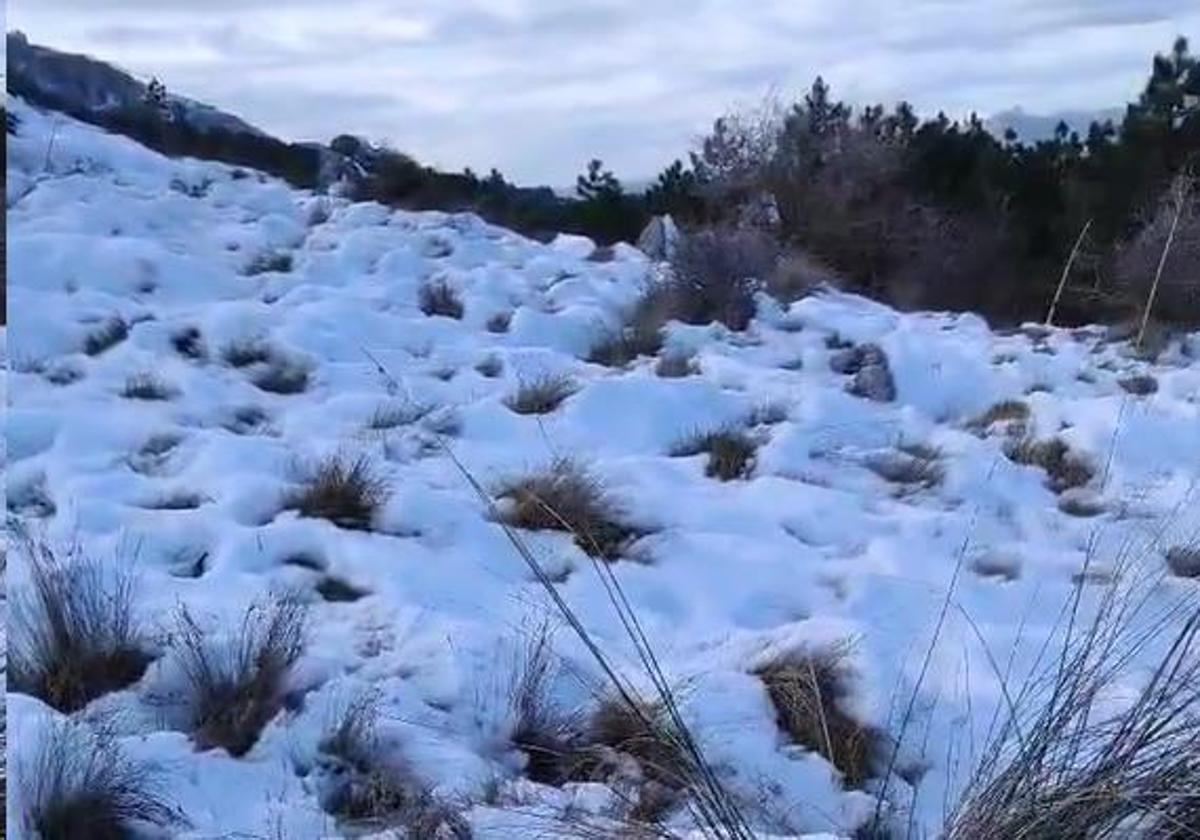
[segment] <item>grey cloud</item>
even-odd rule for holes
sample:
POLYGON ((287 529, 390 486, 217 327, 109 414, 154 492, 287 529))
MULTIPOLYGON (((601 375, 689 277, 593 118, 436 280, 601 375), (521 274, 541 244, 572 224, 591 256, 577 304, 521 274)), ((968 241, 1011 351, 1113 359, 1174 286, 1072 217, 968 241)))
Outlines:
POLYGON ((1200 12, 1191 0, 860 0, 852 6, 838 0, 453 0, 114 0, 12 0, 8 24, 51 46, 95 54, 142 74, 156 74, 179 92, 215 103, 285 137, 325 138, 346 130, 385 140, 448 168, 498 168, 517 180, 569 184, 585 160, 598 155, 629 179, 644 178, 686 151, 712 119, 733 105, 758 102, 770 87, 784 96, 801 94, 817 73, 825 74, 839 96, 860 102, 910 100, 922 110, 995 112, 1019 104, 1032 111, 1118 106, 1141 87, 1153 50, 1167 50, 1178 33, 1200 36, 1200 12))

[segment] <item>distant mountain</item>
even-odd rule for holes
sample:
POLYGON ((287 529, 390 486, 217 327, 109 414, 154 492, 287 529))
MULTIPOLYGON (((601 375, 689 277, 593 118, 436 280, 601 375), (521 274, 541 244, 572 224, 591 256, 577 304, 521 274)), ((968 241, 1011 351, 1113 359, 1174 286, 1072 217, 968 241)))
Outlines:
MULTIPOLYGON (((6 34, 7 53, 8 89, 36 103, 48 105, 78 116, 98 121, 108 113, 136 106, 144 101, 148 85, 130 74, 112 65, 85 55, 69 53, 30 43, 23 33, 17 31, 6 34)), ((203 103, 167 92, 167 105, 174 118, 199 131, 218 131, 266 136, 261 130, 238 117, 203 103)))
POLYGON ((1046 114, 1036 114, 1028 113, 1018 106, 995 114, 986 120, 985 124, 989 131, 998 136, 1002 136, 1007 129, 1011 128, 1017 135, 1020 140, 1031 142, 1052 138, 1059 123, 1064 121, 1070 129, 1085 137, 1091 121, 1112 120, 1115 124, 1120 122, 1126 112, 1123 107, 1117 107, 1092 111, 1063 111, 1046 114))

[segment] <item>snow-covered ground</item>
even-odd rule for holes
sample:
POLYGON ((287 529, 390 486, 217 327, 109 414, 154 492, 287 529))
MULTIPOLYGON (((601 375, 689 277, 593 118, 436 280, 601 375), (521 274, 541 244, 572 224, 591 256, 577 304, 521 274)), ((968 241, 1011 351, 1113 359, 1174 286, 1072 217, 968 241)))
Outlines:
MULTIPOLYGON (((165 159, 128 141, 9 100, 21 126, 8 143, 9 290, 7 456, 8 506, 54 543, 78 542, 90 556, 137 563, 139 616, 163 649, 137 686, 96 700, 80 715, 114 724, 127 754, 149 761, 192 826, 177 837, 337 837, 310 772, 319 739, 338 706, 368 686, 378 692, 385 732, 417 773, 445 797, 496 803, 468 808, 477 837, 555 836, 526 811, 607 801, 587 786, 560 791, 520 782, 522 757, 504 747, 509 670, 523 630, 553 612, 537 583, 437 441, 441 431, 456 457, 487 487, 567 455, 586 462, 642 533, 614 569, 668 675, 688 684, 683 710, 730 789, 775 817, 763 831, 849 833, 872 808, 867 793, 843 790, 829 762, 786 743, 754 667, 787 647, 852 638, 858 716, 891 729, 908 699, 952 579, 952 600, 900 754, 910 780, 890 787, 921 828, 933 832, 1001 698, 987 654, 1021 672, 1038 653, 1090 552, 1093 578, 1131 550, 1149 568, 1164 567, 1162 548, 1194 540, 1200 525, 1200 336, 1174 343, 1152 364, 1095 330, 995 333, 973 315, 902 314, 858 297, 825 292, 783 308, 764 296, 749 331, 671 324, 668 351, 694 353, 696 374, 659 378, 650 358, 616 370, 583 361, 658 270, 632 248, 617 247, 613 261, 590 261, 591 242, 567 236, 543 246, 464 214, 411 213, 294 191, 281 182, 214 163, 165 159), (283 587, 307 591, 312 602, 306 650, 293 678, 296 701, 242 758, 196 749, 155 700, 177 675, 165 638, 180 602, 216 633, 232 632, 246 604, 283 587), (331 454, 367 457, 392 490, 372 531, 351 531, 279 509, 301 466, 331 454), (1025 400, 1036 437, 1059 436, 1096 466, 1096 478, 1064 497, 1047 488, 1045 472, 1004 457, 1004 434, 969 425, 992 404, 1025 400), (762 439, 751 478, 726 483, 705 476, 705 457, 670 457, 683 437, 738 423, 762 439), (878 343, 889 359, 898 398, 877 403, 846 392, 847 377, 830 369, 836 340, 878 343), (278 363, 309 373, 305 391, 281 395, 255 387, 256 368, 232 368, 220 353, 235 342, 266 342, 278 363), (513 413, 504 402, 522 380, 568 374, 579 390, 542 417, 513 413), (907 487, 881 477, 880 463, 917 444, 936 450, 941 482, 907 487), (445 280, 466 304, 462 320, 422 314, 417 291, 425 280, 445 280), (378 410, 414 405, 433 409, 423 419, 383 431, 367 428, 378 410), (314 587, 327 574, 369 593, 355 601, 326 601, 314 587), (145 373, 165 384, 167 400, 125 398, 127 380, 145 373), (128 336, 93 356, 83 349, 114 317, 129 325, 128 336), (194 329, 208 356, 189 359, 173 346, 194 329), (1152 375, 1157 391, 1133 396, 1118 381, 1152 375), (506 333, 487 327, 498 314, 512 315, 506 333), (285 562, 302 554, 320 571, 285 562)), ((544 531, 528 537, 564 597, 599 641, 635 676, 632 651, 589 560, 568 536, 544 531)), ((577 639, 559 632, 562 702, 587 705, 579 674, 599 678, 577 639)), ((14 762, 52 712, 35 699, 8 697, 14 762)), ((1150 597, 1166 599, 1199 581, 1167 576, 1150 597)), ((18 556, 10 561, 10 594, 28 580, 18 556)))

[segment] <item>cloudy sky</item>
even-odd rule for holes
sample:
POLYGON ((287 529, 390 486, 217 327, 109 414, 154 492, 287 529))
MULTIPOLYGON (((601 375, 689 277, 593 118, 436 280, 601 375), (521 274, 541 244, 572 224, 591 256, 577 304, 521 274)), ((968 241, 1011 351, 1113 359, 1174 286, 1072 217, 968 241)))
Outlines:
POLYGON ((759 102, 769 90, 796 95, 821 72, 841 98, 857 102, 908 99, 924 111, 992 113, 1018 104, 1033 112, 1106 108, 1134 96, 1145 79, 1150 56, 1183 34, 1200 43, 1200 2, 1189 0, 503 0, 7 0, 8 27, 24 30, 32 41, 113 61, 139 75, 157 74, 171 90, 213 103, 288 139, 326 139, 345 131, 384 141, 445 169, 497 167, 519 183, 570 184, 589 157, 599 156, 621 176, 635 180, 651 175, 689 148, 715 115, 729 108, 759 102))

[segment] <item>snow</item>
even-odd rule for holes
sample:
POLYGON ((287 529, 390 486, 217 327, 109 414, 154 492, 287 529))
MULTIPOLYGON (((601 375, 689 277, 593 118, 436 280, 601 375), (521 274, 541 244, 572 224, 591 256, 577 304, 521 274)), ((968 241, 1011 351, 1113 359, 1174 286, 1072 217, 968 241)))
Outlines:
MULTIPOLYGON (((898 312, 862 298, 826 291, 784 308, 764 299, 748 332, 672 324, 667 346, 695 353, 699 376, 660 379, 647 358, 619 371, 584 362, 589 346, 613 326, 659 270, 632 248, 617 248, 612 262, 589 262, 593 243, 576 236, 541 245, 467 215, 404 212, 295 191, 276 180, 213 163, 165 159, 132 143, 10 99, 21 129, 8 143, 9 302, 6 466, 10 505, 51 542, 77 542, 93 557, 137 561, 140 617, 165 647, 140 684, 94 702, 81 717, 118 712, 121 748, 152 766, 191 826, 177 836, 338 836, 310 773, 322 731, 340 704, 368 686, 379 692, 388 742, 440 794, 478 801, 498 779, 510 805, 474 805, 467 813, 478 838, 521 837, 566 807, 603 812, 612 796, 593 784, 555 790, 520 779, 520 758, 504 748, 506 667, 525 627, 552 607, 443 449, 432 427, 458 426, 445 443, 487 488, 567 454, 588 464, 643 535, 614 570, 669 676, 688 683, 683 712, 732 789, 783 818, 762 823, 763 834, 847 836, 873 807, 866 792, 843 790, 830 763, 784 741, 754 667, 773 653, 850 639, 859 677, 853 711, 878 726, 893 724, 913 686, 951 580, 954 606, 935 648, 900 760, 929 767, 916 790, 896 779, 889 789, 930 833, 967 769, 947 749, 971 731, 980 740, 1001 696, 966 613, 993 655, 1029 664, 1095 546, 1096 564, 1108 569, 1130 545, 1148 568, 1163 567, 1162 548, 1194 538, 1200 526, 1200 335, 1178 343, 1152 364, 1094 330, 994 333, 977 316, 898 312), (175 606, 184 602, 216 634, 232 632, 241 609, 272 589, 315 586, 317 573, 283 562, 301 553, 370 594, 354 603, 313 600, 308 646, 293 678, 303 707, 280 715, 243 759, 197 749, 156 708, 153 695, 179 679, 164 641, 175 606), (1039 438, 1059 434, 1098 467, 1088 492, 1104 505, 1096 518, 1065 514, 1041 471, 1006 459, 1002 434, 976 435, 968 421, 1004 399, 1026 400, 1039 438), (393 489, 373 531, 359 533, 279 510, 301 467, 329 454, 366 455, 393 489), (669 457, 683 437, 769 415, 751 480, 722 483, 704 475, 704 457, 669 457), (833 338, 882 346, 896 381, 897 400, 878 404, 852 396, 828 363, 833 338), (260 342, 310 376, 303 393, 266 393, 220 356, 231 342, 260 342), (901 488, 868 469, 869 461, 912 443, 938 448, 945 478, 933 488, 901 488), (503 404, 520 382, 548 374, 569 375, 579 389, 546 417, 516 415, 503 404), (466 305, 462 320, 423 315, 417 293, 426 280, 449 283, 466 305), (141 402, 120 395, 129 376, 149 372, 171 387, 171 399, 141 402), (93 356, 83 352, 85 338, 112 317, 129 324, 128 338, 93 356), (379 407, 432 409, 426 418, 385 431, 366 428, 379 407), (187 327, 200 331, 207 358, 185 359, 171 343, 187 327), (1117 384, 1134 373, 1155 376, 1158 392, 1135 398, 1117 384), (153 503, 184 491, 201 497, 197 508, 165 511, 153 503), (289 254, 291 270, 245 273, 257 260, 289 254), (486 328, 497 313, 513 314, 507 333, 486 328), (495 357, 501 375, 488 379, 474 366, 495 357), (200 577, 182 571, 204 555, 200 577)), ((599 643, 636 679, 633 652, 587 558, 566 535, 534 533, 528 541, 599 643)), ((10 694, 7 707, 16 767, 51 711, 34 699, 10 694)), ((568 670, 599 681, 598 669, 568 631, 556 637, 568 670)), ((1151 596, 1165 601, 1197 581, 1164 578, 1151 596)), ((28 569, 13 555, 9 591, 26 585, 28 569)), ((586 691, 563 679, 562 697, 585 703, 586 691)))

